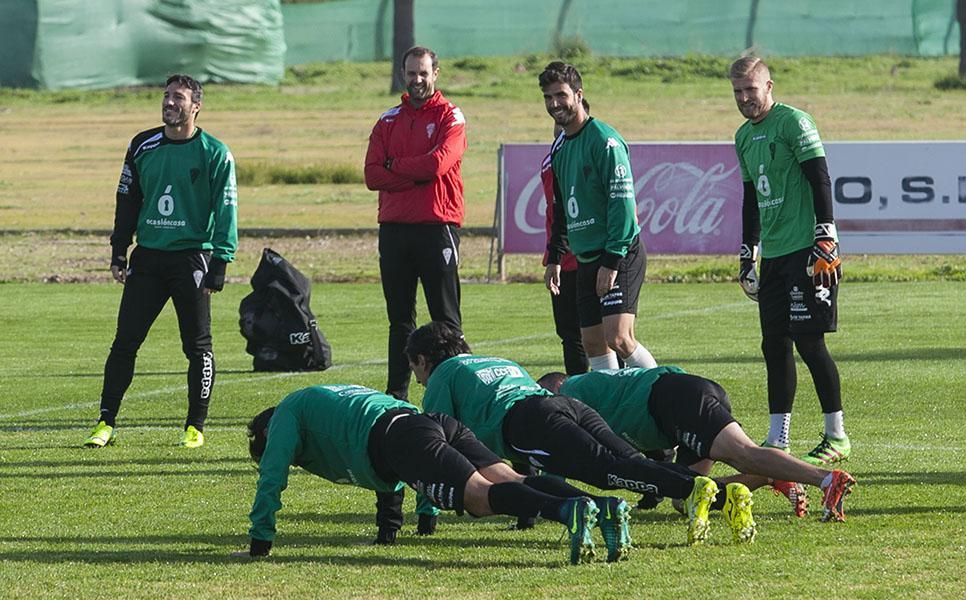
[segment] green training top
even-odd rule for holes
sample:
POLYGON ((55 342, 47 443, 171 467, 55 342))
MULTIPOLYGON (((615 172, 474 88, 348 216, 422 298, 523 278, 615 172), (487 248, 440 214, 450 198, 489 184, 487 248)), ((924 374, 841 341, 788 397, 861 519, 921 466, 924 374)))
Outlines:
POLYGON ((604 252, 618 258, 624 257, 641 232, 637 217, 634 183, 627 144, 617 131, 602 121, 591 118, 578 133, 566 139, 552 157, 552 167, 559 189, 570 249, 581 262, 592 262, 604 252))
POLYGON ((594 371, 570 377, 560 389, 560 394, 577 399, 596 410, 613 430, 632 445, 642 451, 672 448, 678 443, 661 431, 649 409, 649 401, 652 387, 659 377, 667 373, 685 373, 682 369, 671 365, 647 369, 641 368, 630 368, 594 371))
POLYGON ((434 368, 428 380, 422 403, 423 411, 442 413, 452 416, 469 428, 483 444, 500 457, 512 460, 523 460, 506 446, 503 438, 502 425, 508 411, 513 405, 529 396, 553 394, 538 385, 525 369, 515 362, 501 358, 462 354, 445 360, 434 368))
POLYGON ((743 180, 755 183, 761 228, 761 253, 764 258, 783 256, 813 245, 815 220, 814 201, 811 187, 799 165, 805 161, 826 155, 814 119, 803 111, 781 103, 775 103, 763 121, 757 124, 747 121, 735 132, 735 145, 743 180))
POLYGON ((127 215, 137 211, 136 224, 138 246, 167 251, 188 250, 211 250, 213 258, 232 263, 237 246, 237 190, 234 159, 227 146, 200 128, 188 140, 173 140, 165 136, 163 126, 139 133, 133 138, 126 154, 117 191, 117 208, 112 246, 123 249, 131 243, 134 223, 128 223, 127 215))
POLYGON ((418 412, 415 406, 371 389, 354 385, 318 385, 299 390, 284 398, 276 409, 269 424, 267 444, 260 462, 256 495, 250 515, 250 536, 256 540, 273 541, 276 530, 275 514, 281 507, 280 494, 287 486, 289 469, 292 464, 334 483, 355 485, 368 489, 383 492, 397 491, 405 485, 400 481, 384 481, 375 472, 369 458, 368 443, 370 432, 377 419, 391 409, 402 408, 418 412))

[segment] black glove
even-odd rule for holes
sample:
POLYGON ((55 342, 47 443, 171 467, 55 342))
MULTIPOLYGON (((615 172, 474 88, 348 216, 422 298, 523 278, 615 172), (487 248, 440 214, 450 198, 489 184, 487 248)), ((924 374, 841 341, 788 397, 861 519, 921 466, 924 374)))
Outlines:
POLYGON ((127 269, 127 249, 122 247, 112 247, 112 254, 110 264, 111 267, 117 267, 123 271, 127 269))
POLYGON ((380 528, 374 541, 373 542, 374 545, 391 545, 395 544, 398 530, 391 528, 380 528))
POLYGON ((252 538, 250 544, 250 549, 249 554, 253 557, 261 557, 269 555, 273 544, 271 541, 260 540, 252 538))
POLYGON ((758 301, 759 284, 756 269, 756 264, 758 249, 757 245, 750 246, 744 243, 740 245, 739 260, 740 266, 739 270, 738 281, 742 289, 748 298, 756 302, 758 301))
POLYGON ((212 258, 208 266, 208 271, 204 279, 203 284, 205 288, 217 291, 221 291, 224 286, 227 263, 220 259, 212 258))
POLYGON ((433 535, 436 531, 438 520, 437 515, 419 514, 418 516, 417 535, 433 535))
POLYGON ((837 285, 842 276, 841 260, 838 250, 838 241, 836 228, 833 223, 818 223, 815 227, 814 245, 806 267, 807 275, 812 278, 813 284, 817 287, 831 288, 837 285))

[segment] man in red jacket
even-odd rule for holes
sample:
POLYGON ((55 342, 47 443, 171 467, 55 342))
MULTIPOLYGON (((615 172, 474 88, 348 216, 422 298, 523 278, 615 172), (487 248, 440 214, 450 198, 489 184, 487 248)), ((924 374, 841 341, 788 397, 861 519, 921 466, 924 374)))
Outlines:
POLYGON ((365 179, 368 188, 379 192, 378 205, 380 269, 389 322, 389 359, 387 393, 401 399, 407 399, 411 372, 403 350, 408 336, 415 328, 416 281, 421 280, 431 318, 461 329, 460 292, 458 273, 459 228, 462 224, 464 213, 463 185, 460 168, 462 155, 466 148, 465 120, 460 109, 448 101, 436 88, 439 66, 435 53, 424 47, 414 47, 406 52, 402 61, 407 90, 400 104, 383 113, 372 130, 365 163, 365 179))
MULTIPOLYGON (((461 159, 467 145, 464 114, 436 89, 439 67, 436 54, 428 48, 416 46, 403 55, 402 67, 407 89, 400 104, 383 113, 372 130, 365 162, 365 178, 368 189, 379 192, 378 203, 380 271, 389 322, 387 394, 407 401, 411 372, 404 350, 409 335, 416 327, 416 281, 421 281, 431 319, 461 330, 458 229, 463 223, 464 205, 461 159)), ((381 538, 402 524, 401 495, 393 499, 379 495, 378 524, 381 538)), ((433 533, 435 517, 421 507, 419 533, 433 533)))

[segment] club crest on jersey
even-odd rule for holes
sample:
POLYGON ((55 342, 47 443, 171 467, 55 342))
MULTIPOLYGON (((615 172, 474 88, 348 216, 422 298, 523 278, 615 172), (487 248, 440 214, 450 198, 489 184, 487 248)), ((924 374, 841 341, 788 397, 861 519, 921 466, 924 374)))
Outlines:
POLYGON ((426 129, 427 138, 431 138, 434 132, 436 127, 435 123, 431 123, 427 124, 426 129))

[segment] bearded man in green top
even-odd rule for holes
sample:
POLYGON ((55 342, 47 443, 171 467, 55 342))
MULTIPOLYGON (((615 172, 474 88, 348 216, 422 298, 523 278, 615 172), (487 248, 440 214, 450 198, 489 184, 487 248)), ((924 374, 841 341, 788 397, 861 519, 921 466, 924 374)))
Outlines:
POLYGON ((761 346, 766 365, 770 426, 765 445, 788 451, 790 420, 797 382, 793 345, 809 369, 824 414, 825 426, 821 441, 803 460, 816 465, 825 465, 848 459, 852 447, 844 428, 839 371, 826 346, 824 333, 836 331, 838 283, 842 273, 833 210, 830 178, 823 145, 813 118, 802 110, 774 101, 772 94, 773 84, 767 65, 758 57, 743 57, 731 66, 730 77, 738 109, 747 120, 735 133, 735 145, 744 185, 739 281, 747 296, 758 303, 762 340, 761 346), (759 241, 761 245, 760 279, 755 272, 759 241))
POLYGON ((110 267, 113 278, 124 286, 117 318, 117 330, 105 367, 98 422, 83 445, 97 449, 116 442, 115 422, 121 401, 133 378, 137 353, 152 325, 170 298, 177 314, 183 352, 188 361, 188 409, 180 445, 194 449, 204 444, 203 432, 215 378, 215 363, 212 347, 210 305, 212 293, 223 289, 227 264, 233 261, 237 246, 237 193, 234 158, 226 145, 196 125, 203 98, 202 84, 189 76, 178 74, 167 79, 162 101, 162 125, 139 133, 130 141, 117 188, 114 227, 110 239, 112 251, 110 267), (128 250, 136 233, 137 243, 128 260, 128 250))
POLYGON ((614 128, 590 116, 583 103, 584 93, 580 74, 574 65, 552 61, 538 77, 547 111, 564 133, 562 141, 554 145, 550 159, 554 185, 554 200, 550 218, 550 237, 547 247, 545 283, 552 295, 560 295, 561 259, 570 251, 577 257, 577 310, 582 342, 591 369, 618 368, 618 355, 628 366, 653 367, 657 365, 650 352, 636 340, 634 328, 640 291, 646 271, 646 251, 640 239, 635 188, 626 142, 614 128))

